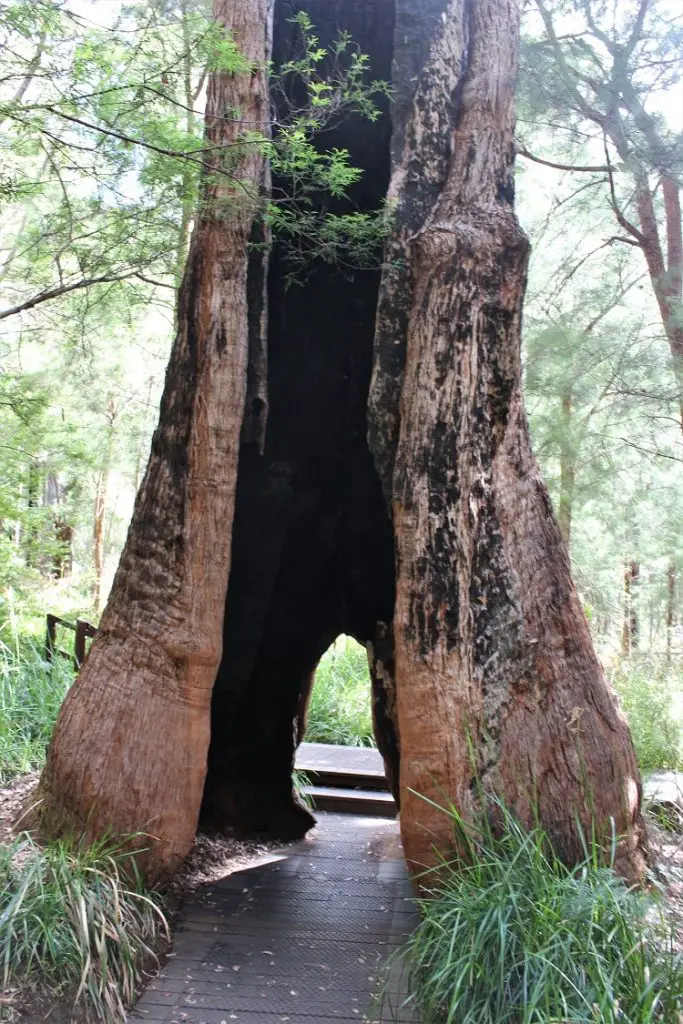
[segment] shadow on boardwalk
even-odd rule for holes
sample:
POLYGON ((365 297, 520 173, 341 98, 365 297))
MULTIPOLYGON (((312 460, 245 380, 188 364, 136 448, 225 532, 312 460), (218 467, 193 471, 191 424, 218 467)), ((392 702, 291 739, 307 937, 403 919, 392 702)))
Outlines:
POLYGON ((318 826, 305 840, 262 859, 257 865, 198 890, 186 899, 179 913, 172 954, 161 973, 142 996, 130 1021, 163 1024, 313 1024, 333 1021, 416 1021, 411 1011, 404 1007, 400 970, 393 969, 381 1007, 375 997, 385 978, 387 957, 398 948, 416 922, 411 889, 402 857, 396 822, 384 819, 320 813, 318 826))

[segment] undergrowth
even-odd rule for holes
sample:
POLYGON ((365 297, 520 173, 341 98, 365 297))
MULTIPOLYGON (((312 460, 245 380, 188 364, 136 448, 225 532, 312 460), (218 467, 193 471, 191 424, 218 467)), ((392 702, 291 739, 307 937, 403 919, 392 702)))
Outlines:
POLYGON ((664 657, 644 653, 621 662, 611 675, 611 680, 620 697, 621 704, 628 719, 640 768, 645 771, 683 768, 681 713, 683 709, 683 664, 674 660, 669 664, 664 657))
POLYGON ((341 636, 321 659, 317 671, 309 705, 306 741, 352 746, 375 746, 371 713, 370 680, 366 650, 349 637, 341 636))
POLYGON ((73 667, 65 659, 57 658, 53 664, 46 663, 42 652, 32 640, 21 639, 16 635, 7 643, 0 641, 0 784, 14 776, 42 766, 60 706, 68 688, 73 680, 73 667))
POLYGON ((85 850, 61 840, 41 849, 28 834, 22 834, 10 846, 0 846, 0 980, 5 989, 15 983, 60 998, 72 998, 92 1019, 113 1024, 125 1021, 125 1007, 132 1004, 143 977, 144 967, 154 961, 156 943, 169 932, 157 895, 145 892, 130 855, 121 845, 104 840, 85 850))
POLYGON ((569 869, 556 856, 547 837, 539 828, 527 833, 503 807, 496 808, 502 827, 495 835, 485 819, 474 829, 451 810, 455 840, 463 854, 421 879, 428 892, 419 902, 422 920, 406 946, 405 965, 423 1024, 562 1024, 568 1022, 636 1024, 679 1024, 683 1007, 683 962, 675 951, 673 934, 655 899, 629 889, 593 849, 587 851, 584 863, 569 869))

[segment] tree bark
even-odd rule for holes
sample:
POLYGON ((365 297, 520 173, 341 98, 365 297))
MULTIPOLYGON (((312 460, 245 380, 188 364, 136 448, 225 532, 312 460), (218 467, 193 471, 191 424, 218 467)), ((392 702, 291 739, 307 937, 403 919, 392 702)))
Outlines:
POLYGON ((171 873, 190 849, 195 833, 206 769, 211 693, 222 650, 222 617, 230 564, 230 542, 248 359, 247 246, 266 169, 260 146, 233 147, 227 160, 219 148, 238 141, 241 125, 224 117, 225 111, 238 109, 246 123, 264 125, 270 116, 265 67, 270 55, 271 0, 216 0, 214 16, 232 32, 238 48, 255 67, 251 75, 212 74, 208 88, 206 124, 207 152, 215 159, 214 174, 207 180, 180 295, 178 327, 166 379, 159 424, 110 599, 85 666, 62 707, 40 784, 39 820, 44 833, 125 834, 142 850, 140 864, 150 881, 171 873))
POLYGON ((394 125, 392 196, 394 216, 392 252, 403 253, 400 288, 394 266, 386 273, 379 301, 370 433, 386 492, 391 495, 397 556, 395 632, 395 686, 400 755, 401 827, 407 858, 416 870, 435 862, 434 846, 442 850, 452 843, 451 822, 437 807, 452 801, 467 818, 489 793, 496 794, 528 826, 539 819, 568 861, 583 856, 577 820, 589 836, 593 820, 600 836, 622 835, 616 866, 632 880, 641 877, 644 866, 639 774, 627 725, 604 678, 570 574, 568 555, 532 453, 520 390, 520 325, 529 245, 513 214, 513 99, 519 16, 514 0, 398 0, 395 75, 401 84, 411 81, 410 65, 430 32, 427 55, 412 78, 410 103, 400 98, 394 125), (409 54, 401 51, 401 31, 409 22, 418 35, 409 54))

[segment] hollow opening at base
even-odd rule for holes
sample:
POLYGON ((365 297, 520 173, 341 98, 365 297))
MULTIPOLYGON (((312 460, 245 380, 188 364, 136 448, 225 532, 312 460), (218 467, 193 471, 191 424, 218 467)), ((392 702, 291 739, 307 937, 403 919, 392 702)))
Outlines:
MULTIPOLYGON (((361 644, 374 642, 379 624, 392 622, 394 598, 394 534, 367 439, 367 401, 372 368, 374 328, 381 269, 342 267, 316 259, 299 282, 291 285, 291 265, 283 245, 275 243, 268 272, 268 421, 263 453, 253 443, 243 443, 240 455, 230 577, 224 629, 224 654, 213 693, 212 735, 202 813, 204 826, 290 837, 303 834, 312 824, 311 814, 298 803, 291 784, 294 758, 315 669, 326 650, 340 634, 348 634, 361 644)), ((395 0, 278 0, 275 13, 274 65, 290 60, 298 44, 292 17, 299 9, 307 11, 323 46, 329 46, 345 30, 370 59, 372 79, 391 80, 395 0)), ((387 193, 390 165, 390 120, 387 106, 377 123, 354 115, 324 134, 324 149, 345 148, 363 175, 333 212, 366 212, 379 209, 387 193)), ((274 181, 274 189, 287 188, 287 181, 274 181)))

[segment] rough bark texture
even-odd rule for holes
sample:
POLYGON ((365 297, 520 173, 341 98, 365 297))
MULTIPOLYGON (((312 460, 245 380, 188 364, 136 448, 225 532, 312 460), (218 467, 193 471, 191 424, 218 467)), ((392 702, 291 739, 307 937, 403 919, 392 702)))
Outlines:
MULTIPOLYGON (((215 155, 215 173, 206 188, 181 291, 177 334, 169 364, 158 429, 111 595, 88 660, 62 708, 40 784, 40 819, 44 832, 81 832, 87 835, 149 833, 153 838, 138 841, 149 848, 140 861, 150 879, 172 872, 188 851, 194 838, 206 770, 211 692, 222 650, 222 614, 229 572, 231 531, 248 362, 247 250, 258 192, 264 182, 264 157, 254 145, 215 155)), ((242 53, 260 69, 249 75, 212 74, 208 87, 206 132, 208 148, 233 144, 242 128, 222 115, 238 108, 243 118, 262 125, 270 119, 264 64, 270 55, 271 0, 216 0, 215 16, 231 30, 242 53)))
MULTIPOLYGON (((395 631, 396 702, 400 745, 401 826, 407 858, 416 868, 434 861, 433 846, 447 847, 452 840, 448 818, 421 797, 440 803, 452 800, 467 817, 486 791, 499 795, 524 822, 531 823, 536 812, 568 860, 582 855, 575 819, 589 831, 592 812, 599 828, 624 834, 617 864, 634 879, 643 873, 639 775, 627 726, 604 679, 571 578, 567 553, 532 453, 520 393, 520 322, 529 247, 513 213, 513 100, 519 15, 514 0, 397 0, 397 23, 418 26, 414 52, 424 53, 423 32, 431 33, 421 73, 411 81, 412 97, 397 108, 391 189, 396 211, 394 244, 403 255, 407 280, 397 285, 396 270, 386 272, 380 295, 371 408, 371 436, 383 482, 392 499, 397 556, 395 631), (405 366, 400 358, 404 333, 405 366)), ((412 56, 397 45, 393 77, 398 89, 411 80, 412 56)))

